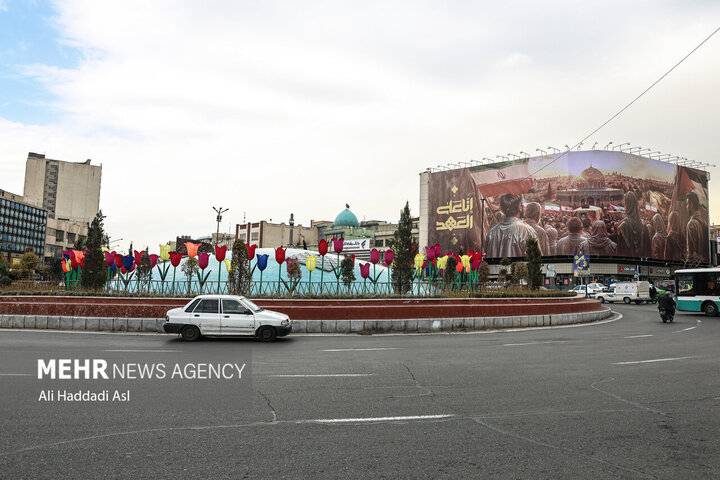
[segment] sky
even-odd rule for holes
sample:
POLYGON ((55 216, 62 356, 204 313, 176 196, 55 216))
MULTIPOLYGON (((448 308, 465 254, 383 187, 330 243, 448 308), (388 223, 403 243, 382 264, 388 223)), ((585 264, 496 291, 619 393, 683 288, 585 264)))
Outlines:
MULTIPOLYGON (((712 0, 562 1, 313 1, 82 1, 0 0, 0 188, 22 195, 27 152, 45 153, 48 158, 103 164, 100 206, 106 216, 105 227, 118 249, 150 245, 151 250, 179 235, 204 236, 216 231, 214 207, 227 208, 220 230, 227 233, 243 220, 287 222, 291 213, 304 226, 315 220, 333 220, 347 202, 359 219, 397 221, 407 200, 414 215, 419 209, 419 174, 428 167, 515 154, 575 145, 637 96, 720 26, 720 2, 712 0)), ((623 143, 719 165, 720 32, 625 112, 585 142, 582 149, 623 143)), ((716 194, 720 171, 711 167, 710 214, 712 223, 720 223, 720 194, 716 194)))

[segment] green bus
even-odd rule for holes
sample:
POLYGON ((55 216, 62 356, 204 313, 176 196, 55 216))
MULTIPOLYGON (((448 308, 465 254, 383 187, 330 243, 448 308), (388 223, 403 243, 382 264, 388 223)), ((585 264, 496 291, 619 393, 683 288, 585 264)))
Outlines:
POLYGON ((677 309, 682 311, 699 312, 703 312, 708 316, 716 316, 720 308, 720 268, 699 268, 695 269, 688 269, 676 270, 674 274, 675 279, 676 293, 677 309))

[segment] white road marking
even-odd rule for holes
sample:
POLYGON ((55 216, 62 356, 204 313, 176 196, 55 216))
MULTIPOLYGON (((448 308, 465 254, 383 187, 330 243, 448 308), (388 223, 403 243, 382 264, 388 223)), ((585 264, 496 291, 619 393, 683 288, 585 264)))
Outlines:
POLYGON ((271 377, 282 378, 300 378, 323 377, 362 377, 373 376, 376 374, 278 374, 276 375, 270 375, 271 377))
POLYGON ((396 350, 401 348, 391 347, 379 347, 377 348, 358 348, 336 349, 325 349, 321 351, 326 352, 336 352, 357 351, 375 351, 392 350, 396 350))
POLYGON ((144 350, 122 349, 112 349, 110 350, 103 350, 101 351, 108 352, 129 352, 150 353, 180 353, 183 351, 175 350, 144 350))
POLYGON ((693 326, 682 330, 671 332, 674 333, 679 333, 691 330, 697 328, 697 326, 693 326))
POLYGON ((664 358, 648 360, 639 361, 619 362, 613 363, 613 365, 619 365, 640 364, 647 363, 662 362, 680 360, 695 358, 694 356, 685 356, 687 357, 664 358))
POLYGON ((398 421, 421 420, 431 420, 451 418, 455 416, 451 414, 444 415, 429 415, 407 416, 385 417, 357 418, 318 419, 304 420, 297 420, 295 423, 321 423, 325 424, 332 423, 368 423, 377 422, 398 421))
POLYGON ((15 373, 0 373, 0 376, 33 376, 33 374, 15 373))
POLYGON ((540 341, 536 342, 518 343, 504 344, 501 346, 520 346, 533 345, 546 344, 561 343, 565 343, 561 341, 540 341))
POLYGON ((651 337, 654 335, 652 334, 647 334, 643 335, 639 335, 629 336, 624 337, 625 339, 642 338, 647 337, 651 337))

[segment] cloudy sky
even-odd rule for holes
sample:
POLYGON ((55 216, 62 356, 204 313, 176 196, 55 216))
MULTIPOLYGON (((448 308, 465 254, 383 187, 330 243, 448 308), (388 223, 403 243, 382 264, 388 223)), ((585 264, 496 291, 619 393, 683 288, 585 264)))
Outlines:
MULTIPOLYGON (((103 166, 101 201, 109 236, 151 248, 180 234, 200 236, 216 231, 214 205, 229 208, 220 230, 232 231, 236 222, 264 220, 287 221, 291 212, 302 225, 313 219, 334 219, 347 202, 359 218, 396 221, 406 201, 418 213, 418 173, 438 165, 574 145, 629 102, 720 26, 720 3, 714 0, 558 1, 299 1, 61 1, 0 0, 0 188, 22 194, 25 160, 29 151, 68 161, 90 160, 103 166)), ((719 33, 626 112, 587 141, 582 148, 629 142, 633 145, 719 165, 720 41, 719 33)), ((720 178, 719 169, 711 168, 711 221, 720 223, 720 196, 712 193, 720 178)))

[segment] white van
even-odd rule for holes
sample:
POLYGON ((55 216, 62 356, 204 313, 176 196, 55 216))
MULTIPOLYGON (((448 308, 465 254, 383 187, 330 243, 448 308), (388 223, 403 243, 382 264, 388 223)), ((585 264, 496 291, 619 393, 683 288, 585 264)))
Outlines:
POLYGON ((626 282, 617 282, 611 285, 609 291, 605 292, 601 292, 596 295, 596 299, 600 300, 602 304, 606 302, 612 303, 619 301, 629 304, 633 302, 637 304, 651 301, 650 292, 650 284, 646 281, 630 281, 626 282))

